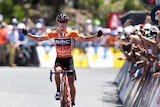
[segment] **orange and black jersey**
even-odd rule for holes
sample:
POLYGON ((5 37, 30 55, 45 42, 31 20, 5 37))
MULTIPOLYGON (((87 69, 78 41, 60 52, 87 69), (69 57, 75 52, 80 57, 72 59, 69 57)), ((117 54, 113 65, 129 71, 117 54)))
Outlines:
POLYGON ((74 40, 74 39, 78 39, 82 37, 82 35, 79 35, 79 33, 73 30, 67 30, 63 33, 59 33, 61 32, 59 30, 55 30, 51 32, 48 34, 49 39, 50 38, 54 38, 55 42, 56 50, 58 59, 59 58, 67 58, 72 57, 72 48, 74 40))

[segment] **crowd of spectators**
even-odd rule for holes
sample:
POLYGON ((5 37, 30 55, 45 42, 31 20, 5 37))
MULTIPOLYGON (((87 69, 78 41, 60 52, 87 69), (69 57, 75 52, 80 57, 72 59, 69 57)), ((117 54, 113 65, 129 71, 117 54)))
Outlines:
MULTIPOLYGON (((31 59, 36 59, 31 57, 35 57, 37 55, 33 55, 33 53, 36 54, 35 49, 34 47, 39 44, 38 43, 24 36, 22 32, 22 29, 28 29, 31 31, 29 32, 35 33, 40 35, 45 32, 44 29, 44 20, 40 18, 35 25, 30 19, 25 19, 22 21, 18 21, 15 17, 11 18, 11 19, 10 23, 8 23, 4 22, 3 16, 4 15, 0 14, 0 64, 1 66, 6 65, 12 66, 13 67, 19 65, 25 65, 29 59, 29 53, 30 55, 31 53, 30 60, 31 59), (24 54, 24 46, 26 50, 28 48, 26 51, 26 54, 24 54), (30 48, 32 48, 32 49, 28 49, 30 48)), ((33 60, 33 61, 34 62, 36 60, 33 60)), ((36 62, 38 62, 37 60, 36 62)))
MULTIPOLYGON (((160 34, 159 25, 154 25, 152 22, 151 17, 150 15, 146 15, 146 19, 145 19, 144 23, 137 25, 133 25, 135 26, 130 25, 130 20, 127 20, 125 24, 124 25, 124 34, 120 41, 118 41, 119 47, 122 52, 123 52, 124 56, 122 59, 124 59, 130 62, 130 68, 129 70, 130 76, 134 82, 139 79, 141 79, 145 82, 147 78, 146 78, 149 73, 151 72, 153 73, 153 77, 160 77, 160 71, 159 73, 160 67, 160 60, 159 62, 160 56, 160 34)), ((159 20, 160 22, 160 11, 157 11, 158 22, 159 20)))

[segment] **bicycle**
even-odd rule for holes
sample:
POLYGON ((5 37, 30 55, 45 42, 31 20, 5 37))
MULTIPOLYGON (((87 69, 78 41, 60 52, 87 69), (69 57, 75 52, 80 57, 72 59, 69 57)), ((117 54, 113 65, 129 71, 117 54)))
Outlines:
POLYGON ((52 83, 52 75, 55 74, 60 74, 60 107, 73 107, 71 103, 72 103, 71 100, 70 87, 69 86, 67 73, 70 72, 74 72, 71 70, 63 70, 60 72, 55 72, 57 71, 53 72, 52 71, 51 69, 50 71, 50 80, 52 83))

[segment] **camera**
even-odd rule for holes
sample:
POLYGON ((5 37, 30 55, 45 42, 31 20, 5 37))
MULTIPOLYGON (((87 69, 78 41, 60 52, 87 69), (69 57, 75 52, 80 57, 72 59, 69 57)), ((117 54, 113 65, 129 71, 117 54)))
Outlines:
POLYGON ((158 33, 151 30, 147 30, 149 31, 145 31, 145 33, 146 37, 150 38, 154 38, 156 36, 154 35, 158 35, 156 34, 158 33))
POLYGON ((132 44, 124 44, 122 47, 123 51, 125 51, 130 52, 131 50, 132 44))

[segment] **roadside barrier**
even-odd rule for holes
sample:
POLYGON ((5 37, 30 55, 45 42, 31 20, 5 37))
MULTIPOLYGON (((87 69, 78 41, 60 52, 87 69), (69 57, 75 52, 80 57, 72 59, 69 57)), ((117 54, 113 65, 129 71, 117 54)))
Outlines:
MULTIPOLYGON (((152 77, 153 72, 152 69, 150 71, 147 76, 145 81, 141 78, 135 81, 132 81, 129 74, 130 69, 130 63, 126 61, 120 70, 115 81, 116 85, 117 84, 119 96, 120 100, 122 101, 123 107, 160 107, 160 78, 156 78, 152 77)), ((144 69, 139 69, 142 70, 144 69)))
MULTIPOLYGON (((73 51, 72 51, 74 59, 74 63, 76 68, 121 68, 123 66, 124 60, 118 60, 117 58, 121 56, 122 56, 122 52, 118 49, 113 48, 109 48, 101 46, 100 46, 96 48, 91 46, 84 49, 80 48, 73 48, 73 51)), ((41 67, 53 67, 56 56, 56 51, 54 46, 37 46, 36 48, 39 61, 40 64, 38 65, 41 67)))
POLYGON ((117 76, 115 82, 118 86, 118 91, 119 91, 121 87, 125 77, 126 77, 126 73, 128 73, 126 71, 130 68, 128 68, 129 66, 129 62, 126 61, 120 70, 120 71, 117 76))

